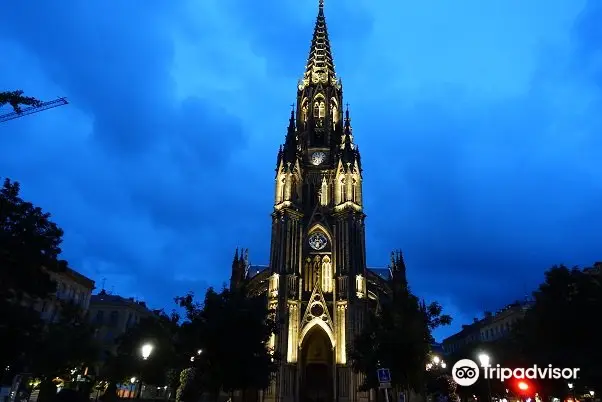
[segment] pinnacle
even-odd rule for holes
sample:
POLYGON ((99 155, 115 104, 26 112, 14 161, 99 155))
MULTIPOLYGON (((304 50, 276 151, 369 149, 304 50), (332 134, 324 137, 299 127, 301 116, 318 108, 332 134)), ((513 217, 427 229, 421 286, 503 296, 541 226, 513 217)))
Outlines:
POLYGON ((335 76, 334 66, 324 13, 324 0, 319 0, 319 9, 313 35, 308 59, 306 67, 305 76, 307 77, 316 72, 321 72, 335 76))

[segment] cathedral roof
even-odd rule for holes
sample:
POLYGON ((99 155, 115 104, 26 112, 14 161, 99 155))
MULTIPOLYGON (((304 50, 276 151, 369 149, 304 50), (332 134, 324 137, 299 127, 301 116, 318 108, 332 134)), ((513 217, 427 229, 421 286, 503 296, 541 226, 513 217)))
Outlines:
POLYGON ((389 268, 368 268, 368 270, 385 280, 389 280, 391 277, 391 272, 389 268))
POLYGON ((323 72, 333 77, 335 76, 335 72, 333 59, 328 35, 324 11, 324 0, 319 0, 319 9, 311 44, 309 55, 306 66, 305 77, 307 78, 311 77, 312 73, 323 72))

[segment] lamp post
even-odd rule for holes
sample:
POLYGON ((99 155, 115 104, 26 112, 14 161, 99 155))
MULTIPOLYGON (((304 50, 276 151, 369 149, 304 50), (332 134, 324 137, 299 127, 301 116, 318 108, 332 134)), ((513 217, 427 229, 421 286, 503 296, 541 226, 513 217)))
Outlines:
MULTIPOLYGON (((154 347, 151 343, 146 343, 144 344, 143 344, 140 350, 142 358, 145 361, 149 358, 153 351, 154 347)), ((139 389, 137 394, 136 399, 140 399, 141 398, 142 388, 142 372, 140 372, 139 379, 139 389)))
POLYGON ((590 390, 589 392, 592 400, 592 402, 595 401, 595 392, 594 390, 590 390))
POLYGON ((569 392, 573 402, 575 402, 574 391, 574 384, 572 383, 568 383, 569 392))
MULTIPOLYGON (((490 356, 485 353, 481 353, 477 356, 482 366, 486 371, 490 365, 490 356)), ((489 376, 487 375, 488 398, 489 402, 491 402, 492 398, 491 393, 491 385, 489 376)))
MULTIPOLYGON (((447 365, 439 356, 435 355, 433 355, 430 362, 426 364, 426 370, 429 371, 441 369, 446 369, 447 365)), ((426 402, 427 399, 428 387, 429 386, 425 385, 425 393, 424 398, 426 402)))
POLYGON ((134 398, 135 384, 137 380, 137 378, 135 377, 131 377, 130 381, 132 385, 131 384, 130 393, 130 399, 132 399, 134 398))
POLYGON ((429 363, 426 364, 426 370, 428 371, 439 368, 445 369, 447 366, 445 362, 438 356, 434 355, 429 363))

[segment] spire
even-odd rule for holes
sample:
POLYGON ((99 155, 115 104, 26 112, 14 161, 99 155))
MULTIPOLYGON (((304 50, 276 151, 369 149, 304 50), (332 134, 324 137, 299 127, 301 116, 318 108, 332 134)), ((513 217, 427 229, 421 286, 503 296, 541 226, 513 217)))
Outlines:
POLYGON ((407 289, 408 283, 406 273, 406 268, 405 263, 402 252, 400 250, 391 252, 391 264, 390 269, 393 281, 401 285, 402 289, 407 289))
POLYGON ((280 149, 277 163, 279 167, 281 161, 285 163, 294 163, 296 159, 298 141, 295 120, 295 112, 294 105, 291 105, 292 109, 291 112, 284 145, 280 149))
POLYGON ((311 78, 312 73, 326 73, 327 76, 335 77, 334 63, 333 61, 324 12, 324 0, 319 0, 319 8, 313 35, 305 73, 305 78, 311 78))

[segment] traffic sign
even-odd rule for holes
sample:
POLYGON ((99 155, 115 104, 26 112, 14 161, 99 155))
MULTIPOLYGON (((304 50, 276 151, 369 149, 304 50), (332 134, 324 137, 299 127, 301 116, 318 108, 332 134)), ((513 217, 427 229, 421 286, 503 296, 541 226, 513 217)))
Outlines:
POLYGON ((381 368, 377 369, 377 375, 378 379, 381 384, 386 383, 391 383, 391 379, 390 370, 387 368, 381 368))
POLYGON ((391 383, 380 383, 379 388, 380 389, 387 389, 391 388, 391 383))

